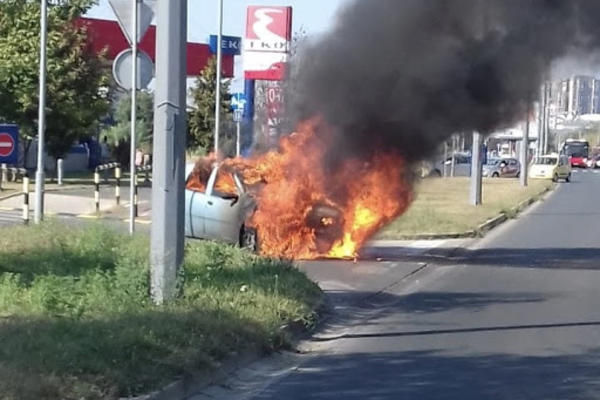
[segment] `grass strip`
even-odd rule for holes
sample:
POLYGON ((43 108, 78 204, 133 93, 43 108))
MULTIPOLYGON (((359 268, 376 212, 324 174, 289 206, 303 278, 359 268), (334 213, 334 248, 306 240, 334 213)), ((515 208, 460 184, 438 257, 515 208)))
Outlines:
POLYGON ((281 326, 292 321, 300 321, 308 326, 314 323, 314 311, 322 292, 289 262, 262 258, 232 247, 208 242, 187 244, 185 265, 181 277, 182 296, 161 308, 156 306, 149 300, 148 239, 142 236, 130 238, 98 224, 84 229, 52 222, 35 227, 13 227, 0 230, 0 378, 0 399, 108 399, 142 394, 161 387, 177 378, 216 368, 222 361, 243 351, 269 352, 289 344, 281 326))
POLYGON ((520 203, 529 198, 538 196, 552 186, 552 182, 543 180, 530 180, 528 187, 521 187, 518 179, 510 179, 496 178, 484 179, 483 188, 483 204, 479 206, 469 205, 470 178, 450 178, 442 179, 432 178, 423 180, 416 185, 416 199, 407 212, 386 227, 375 238, 388 240, 401 239, 416 235, 431 234, 447 234, 474 231, 482 224, 488 220, 497 216, 502 212, 514 218, 512 210, 520 203))

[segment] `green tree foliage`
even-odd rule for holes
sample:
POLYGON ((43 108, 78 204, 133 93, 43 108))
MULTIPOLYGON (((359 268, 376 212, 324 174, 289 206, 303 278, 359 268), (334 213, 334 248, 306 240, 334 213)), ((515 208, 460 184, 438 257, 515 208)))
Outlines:
MULTIPOLYGON (((120 98, 116 104, 116 108, 114 114, 115 125, 103 131, 102 136, 107 138, 108 142, 113 154, 117 160, 123 164, 128 164, 129 159, 131 127, 130 123, 131 119, 131 95, 128 91, 128 94, 120 98)), ((153 120, 154 110, 154 98, 152 93, 144 91, 137 92, 136 144, 145 153, 150 154, 152 150, 153 120)))
MULTIPOLYGON (((197 78, 194 87, 189 91, 194 101, 193 109, 188 113, 188 148, 194 151, 205 152, 212 152, 214 145, 215 113, 216 81, 216 58, 213 57, 197 78)), ((222 82, 221 87, 221 128, 223 143, 231 140, 232 113, 230 107, 231 101, 231 97, 229 93, 229 81, 222 82)))
MULTIPOLYGON (((94 2, 93 0, 63 0, 49 5, 48 15, 46 136, 48 153, 57 158, 63 156, 77 139, 87 136, 94 132, 99 120, 109 108, 107 96, 108 75, 103 56, 95 54, 89 47, 85 28, 76 24, 76 18, 86 11, 94 2)), ((39 85, 40 0, 2 0, 0 4, 0 121, 15 123, 20 126, 23 139, 30 140, 36 135, 39 85)))

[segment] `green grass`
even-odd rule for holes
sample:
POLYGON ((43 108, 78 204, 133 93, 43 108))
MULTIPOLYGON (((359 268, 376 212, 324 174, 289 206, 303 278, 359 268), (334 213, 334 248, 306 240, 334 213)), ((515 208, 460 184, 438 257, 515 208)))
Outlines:
POLYGON ((0 388, 0 399, 108 399, 145 393, 179 378, 215 368, 225 359, 246 350, 266 352, 288 345, 289 341, 280 326, 291 321, 300 321, 308 326, 314 323, 314 310, 322 295, 317 287, 287 262, 260 258, 235 248, 208 242, 187 245, 182 287, 184 292, 179 299, 163 307, 154 306, 148 296, 148 241, 143 237, 130 238, 100 226, 82 229, 51 222, 40 227, 14 227, 0 231, 0 388))
POLYGON ((469 196, 470 182, 469 178, 455 178, 439 179, 434 178, 423 180, 416 185, 416 199, 407 212, 382 230, 377 236, 378 239, 400 239, 422 234, 440 234, 459 233, 476 230, 479 225, 503 212, 514 218, 515 213, 511 210, 521 202, 528 198, 537 196, 553 185, 550 181, 536 180, 530 180, 529 186, 525 188, 521 187, 517 179, 484 179, 483 190, 483 205, 475 207, 469 204, 469 196))

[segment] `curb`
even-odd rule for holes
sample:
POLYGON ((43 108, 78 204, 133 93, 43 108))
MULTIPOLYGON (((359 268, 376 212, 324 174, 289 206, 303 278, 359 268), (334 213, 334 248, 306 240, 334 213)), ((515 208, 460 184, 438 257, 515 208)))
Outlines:
POLYGON ((516 206, 509 210, 509 212, 502 212, 497 216, 490 219, 480 225, 474 230, 462 232, 439 234, 431 234, 403 235, 398 237, 397 240, 433 240, 456 239, 464 239, 482 237, 490 231, 510 219, 512 214, 515 216, 519 214, 532 204, 540 200, 545 195, 556 187, 556 185, 552 185, 536 195, 529 198, 523 201, 516 206))
MULTIPOLYGON (((129 222, 129 218, 123 218, 107 216, 99 215, 94 213, 90 214, 62 213, 64 212, 56 213, 51 211, 44 213, 51 217, 76 218, 80 219, 95 220, 113 221, 122 222, 129 222)), ((0 211, 13 212, 19 212, 23 209, 13 207, 0 207, 0 211)), ((143 218, 136 218, 136 223, 148 225, 151 224, 151 220, 143 218)))
MULTIPOLYGON (((196 374, 191 374, 181 379, 175 381, 151 393, 134 397, 123 397, 119 400, 183 400, 199 394, 208 387, 223 382, 236 372, 263 358, 266 354, 256 349, 246 351, 240 354, 232 353, 229 358, 222 363, 215 366, 214 370, 196 374)), ((297 345, 298 341, 307 335, 313 330, 316 325, 320 324, 325 320, 320 318, 327 313, 328 307, 324 293, 315 307, 314 311, 315 319, 314 324, 310 328, 301 321, 291 321, 281 327, 279 332, 284 336, 290 336, 290 344, 292 348, 297 345)), ((285 350, 284 346, 279 350, 285 350)))

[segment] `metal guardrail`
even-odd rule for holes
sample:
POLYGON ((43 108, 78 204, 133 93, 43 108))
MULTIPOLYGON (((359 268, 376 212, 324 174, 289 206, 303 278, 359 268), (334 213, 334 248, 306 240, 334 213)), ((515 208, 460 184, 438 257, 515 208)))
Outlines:
POLYGON ((108 171, 114 169, 114 174, 116 182, 115 187, 115 194, 116 204, 119 205, 120 203, 120 191, 121 169, 121 163, 109 163, 97 166, 94 172, 94 179, 95 189, 94 198, 96 214, 100 212, 100 184, 101 178, 100 173, 104 171, 108 171))
MULTIPOLYGON (((96 213, 100 213, 100 185, 101 179, 100 172, 106 171, 114 169, 116 182, 115 191, 116 204, 119 205, 121 196, 120 187, 122 174, 121 165, 120 163, 110 163, 98 166, 95 170, 94 175, 95 192, 94 197, 96 213)), ((134 179, 134 205, 133 203, 135 217, 138 217, 138 186, 139 188, 138 174, 144 173, 145 175, 144 181, 149 181, 149 175, 153 169, 151 165, 146 166, 140 166, 136 167, 136 175, 131 179, 134 179)))
POLYGON ((136 175, 134 178, 134 205, 133 203, 134 211, 134 216, 138 218, 138 189, 139 185, 138 178, 138 174, 142 172, 145 174, 144 180, 145 182, 149 181, 149 174, 152 170, 152 166, 151 165, 147 165, 145 166, 137 166, 136 169, 136 175))

